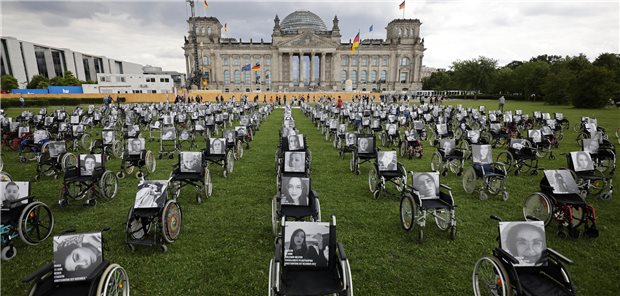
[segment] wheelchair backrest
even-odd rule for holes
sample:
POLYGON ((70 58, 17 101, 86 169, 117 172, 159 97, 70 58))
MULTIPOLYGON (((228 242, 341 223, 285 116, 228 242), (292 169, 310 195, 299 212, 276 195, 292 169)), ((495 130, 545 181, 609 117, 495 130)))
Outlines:
POLYGON ((357 144, 357 134, 353 132, 349 132, 351 133, 346 133, 345 138, 345 144, 348 146, 353 146, 357 144))
POLYGON ((516 222, 499 222, 500 242, 500 248, 507 252, 517 259, 519 263, 512 265, 516 267, 542 266, 546 265, 546 257, 544 256, 546 248, 545 230, 543 221, 520 221, 516 222))
POLYGON ((176 129, 173 127, 163 127, 161 131, 161 140, 169 140, 167 141, 175 140, 176 138, 176 129))
POLYGON ((210 155, 224 155, 226 152, 226 138, 210 138, 209 140, 207 149, 204 151, 208 151, 209 156, 210 155))
POLYGON ((594 169, 594 164, 591 157, 590 153, 583 151, 579 151, 575 152, 570 152, 570 156, 567 156, 568 167, 576 172, 593 171, 594 169))
POLYGON ((127 148, 126 146, 127 152, 131 155, 137 155, 141 154, 144 149, 145 151, 145 139, 143 138, 129 138, 127 142, 127 148))
POLYGON ((378 170, 381 171, 391 171, 393 172, 398 170, 397 161, 397 152, 395 151, 379 151, 377 154, 378 170))
POLYGON ((467 137, 471 142, 472 143, 478 143, 478 141, 480 137, 480 130, 467 130, 467 137))
POLYGON ((569 170, 544 170, 545 176, 540 186, 548 184, 550 185, 554 194, 579 194, 579 189, 573 176, 569 170))
POLYGON ((472 145, 472 149, 473 155, 472 153, 473 161, 474 163, 487 164, 492 163, 492 152, 491 145, 472 145))
POLYGON ((103 244, 101 231, 92 233, 72 234, 67 234, 59 236, 54 236, 53 240, 54 272, 54 282, 72 282, 85 280, 94 273, 98 266, 103 263, 103 244))
POLYGON ((62 154, 66 153, 66 145, 65 141, 49 141, 45 144, 47 144, 49 155, 51 158, 55 158, 62 154))
POLYGON ((413 121, 414 129, 419 130, 425 129, 424 128, 424 123, 423 121, 415 120, 417 121, 413 121))
POLYGON ((291 206, 309 206, 311 202, 309 199, 310 197, 311 188, 310 179, 306 177, 288 176, 281 176, 280 191, 280 200, 282 205, 291 206))
POLYGON ((599 140, 590 138, 591 139, 583 139, 582 142, 582 150, 587 152, 591 154, 597 154, 599 149, 599 140))
POLYGON ((396 124, 390 123, 392 124, 387 124, 386 127, 387 133, 390 135, 396 135, 397 131, 397 127, 396 124))
POLYGON ((306 166, 306 151, 284 151, 283 173, 302 173, 306 172, 307 167, 306 166))
POLYGON ((80 124, 76 125, 72 125, 72 130, 73 136, 80 136, 84 134, 84 126, 80 124))
POLYGON ((541 132, 540 130, 528 130, 528 134, 529 140, 530 138, 533 143, 539 143, 542 141, 541 132))
POLYGON ((25 198, 30 196, 30 182, 12 181, 0 181, 0 195, 1 203, 3 208, 12 208, 29 203, 28 199, 25 199, 18 202, 19 199, 25 198))
POLYGON ((544 136, 548 136, 553 135, 553 133, 552 129, 548 126, 543 126, 541 130, 541 134, 544 136))
POLYGON ((440 135, 446 135, 448 131, 447 124, 443 123, 441 124, 437 124, 436 126, 436 130, 439 136, 440 135))
POLYGON ((286 137, 281 139, 284 141, 283 150, 288 151, 297 151, 304 150, 306 149, 305 140, 305 136, 301 134, 290 134, 286 137))
POLYGON ((73 125, 75 125, 80 123, 80 116, 78 115, 72 115, 70 118, 70 123, 73 125))
POLYGON ((376 140, 374 136, 358 136, 357 139, 357 152, 361 154, 370 154, 376 152, 376 140))
POLYGON ((529 141, 525 139, 511 139, 510 142, 510 148, 511 148, 518 151, 524 148, 524 147, 528 147, 532 145, 529 144, 529 141))
POLYGON ((103 164, 104 159, 101 154, 80 154, 78 161, 78 165, 80 169, 80 176, 92 176, 95 170, 99 169, 104 168, 104 162, 103 164))
POLYGON ((325 269, 335 262, 335 250, 336 246, 335 227, 326 222, 284 222, 282 233, 284 242, 283 245, 284 267, 288 269, 306 270, 321 269, 325 269))
POLYGON ((184 151, 179 153, 179 165, 181 173, 202 173, 203 169, 203 161, 201 152, 196 152, 184 151))
POLYGON ((149 208, 163 208, 164 205, 167 199, 168 180, 150 180, 141 182, 138 186, 134 204, 134 209, 149 208))
POLYGON ((439 190, 440 185, 439 180, 439 172, 417 172, 413 173, 411 177, 412 187, 418 196, 422 199, 435 199, 439 198, 439 190))
POLYGON ((48 140, 49 138, 49 132, 46 130, 35 130, 33 137, 34 137, 34 141, 35 143, 39 143, 42 141, 48 140))
POLYGON ((28 126, 19 126, 18 131, 18 137, 22 138, 23 137, 27 134, 30 133, 30 127, 28 126))
POLYGON ((455 139, 445 138, 447 139, 441 139, 440 142, 440 147, 444 152, 445 155, 451 155, 454 150, 456 146, 455 141, 455 139))
POLYGON ((105 145, 112 145, 115 139, 115 131, 113 130, 102 130, 101 134, 102 136, 102 143, 105 145))

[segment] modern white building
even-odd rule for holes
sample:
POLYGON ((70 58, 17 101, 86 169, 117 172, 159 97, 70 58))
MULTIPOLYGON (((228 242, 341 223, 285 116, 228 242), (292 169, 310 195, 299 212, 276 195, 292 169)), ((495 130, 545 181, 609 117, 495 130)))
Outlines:
POLYGON ((83 85, 83 89, 84 93, 120 94, 127 93, 175 93, 175 84, 172 76, 167 74, 163 75, 147 74, 111 74, 99 73, 97 76, 97 84, 93 84, 83 85))
POLYGON ((1 37, 1 75, 9 74, 16 78, 20 88, 25 88, 27 84, 33 76, 39 74, 51 78, 63 75, 65 71, 71 71, 79 80, 96 80, 98 74, 102 73, 109 74, 143 74, 143 65, 109 58, 104 56, 99 56, 77 52, 66 48, 57 48, 46 45, 36 44, 31 42, 19 40, 13 37, 1 37))

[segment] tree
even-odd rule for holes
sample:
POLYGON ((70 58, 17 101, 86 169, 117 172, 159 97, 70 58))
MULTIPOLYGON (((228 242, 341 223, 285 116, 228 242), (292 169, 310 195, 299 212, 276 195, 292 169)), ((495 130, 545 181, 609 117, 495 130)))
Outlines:
POLYGON ((544 99, 546 103, 557 105, 558 104, 570 104, 570 94, 569 89, 572 83, 575 79, 574 74, 569 71, 566 67, 554 72, 549 73, 542 83, 541 87, 541 91, 545 94, 544 99))
POLYGON ((49 84, 53 86, 63 86, 68 85, 65 82, 64 78, 61 76, 57 76, 49 80, 49 84))
POLYGON ((64 85, 73 86, 79 86, 83 83, 78 79, 77 79, 71 71, 65 71, 64 76, 64 81, 66 84, 64 85))
POLYGON ((497 71, 492 84, 493 85, 492 89, 494 93, 514 93, 518 91, 515 85, 515 77, 513 69, 507 67, 503 67, 497 71))
POLYGON ((530 62, 534 62, 539 61, 544 62, 548 64, 552 64, 562 60, 562 57, 558 55, 551 55, 543 54, 545 55, 540 55, 536 57, 531 58, 530 61, 530 62))
POLYGON ((523 62, 521 61, 513 61, 511 62, 504 67, 507 67, 513 70, 517 68, 519 66, 523 64, 523 62))
POLYGON ((42 75, 34 75, 30 81, 27 86, 27 88, 31 89, 35 89, 39 88, 40 89, 47 88, 49 85, 49 79, 46 77, 42 75))
POLYGON ((454 83, 452 79, 452 72, 448 71, 449 72, 443 71, 433 72, 431 76, 427 77, 422 80, 423 84, 423 90, 446 90, 453 89, 454 83))
POLYGON ((1 89, 4 91, 9 92, 13 89, 19 88, 19 85, 17 79, 10 75, 2 75, 0 79, 1 89))
POLYGON ((578 108, 601 108, 606 106, 614 93, 618 86, 613 80, 613 74, 607 69, 603 67, 598 67, 591 67, 579 73, 576 78, 577 83, 573 83, 570 88, 573 105, 578 108))
POLYGON ((615 77, 614 81, 620 84, 620 54, 608 53, 603 53, 596 58, 592 65, 602 67, 612 72, 615 77))
POLYGON ((481 56, 477 59, 462 61, 457 61, 453 63, 452 67, 451 67, 454 73, 453 77, 457 87, 465 90, 469 90, 479 92, 488 92, 497 67, 497 60, 495 60, 481 56))
POLYGON ((548 63, 540 61, 536 61, 534 62, 527 62, 518 67, 514 71, 514 76, 516 81, 515 86, 524 97, 528 98, 530 97, 535 98, 542 95, 541 86, 550 69, 550 65, 548 63))

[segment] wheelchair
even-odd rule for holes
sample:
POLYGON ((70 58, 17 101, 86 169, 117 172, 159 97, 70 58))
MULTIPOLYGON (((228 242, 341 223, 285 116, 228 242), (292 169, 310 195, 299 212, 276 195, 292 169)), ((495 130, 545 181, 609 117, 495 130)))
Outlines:
POLYGON ((468 151, 456 146, 456 140, 447 138, 439 141, 439 148, 433 154, 431 158, 431 170, 434 172, 439 172, 443 176, 447 175, 448 170, 459 177, 462 173, 464 168, 464 162, 468 155, 468 151))
POLYGON ((343 160, 346 154, 349 153, 354 153, 357 149, 357 144, 356 146, 358 134, 354 132, 347 132, 345 135, 345 139, 341 140, 340 148, 339 149, 339 156, 341 160, 343 160))
POLYGON ((126 232, 125 242, 131 251, 135 251, 135 245, 152 247, 157 245, 163 253, 168 250, 167 245, 176 241, 179 237, 182 227, 182 212, 178 203, 173 199, 168 199, 168 181, 164 180, 152 181, 142 180, 138 186, 135 203, 130 209, 128 215, 125 232, 126 232))
POLYGON ((172 159, 175 153, 179 151, 178 149, 176 129, 172 126, 165 126, 161 128, 160 145, 160 150, 158 154, 158 158, 161 159, 166 156, 170 159, 172 159))
POLYGON ((402 228, 406 231, 411 231, 418 225, 418 238, 419 242, 423 242, 425 225, 427 216, 431 215, 434 219, 436 226, 442 231, 450 230, 450 237, 452 240, 456 239, 456 232, 455 205, 450 186, 439 183, 439 172, 417 173, 410 171, 411 179, 411 185, 405 184, 401 197, 400 206, 400 220, 402 228))
POLYGON ((95 140, 91 142, 89 150, 91 154, 103 154, 109 159, 113 157, 121 157, 122 149, 123 149, 121 141, 115 139, 115 130, 107 130, 103 129, 101 134, 103 138, 95 140))
MULTIPOLYGON (((472 275, 472 283, 475 296, 488 295, 545 296, 550 295, 575 296, 576 292, 568 272, 562 264, 573 264, 573 262, 556 251, 546 246, 543 228, 541 236, 540 225, 532 222, 500 222, 500 234, 497 239, 499 244, 493 251, 493 255, 480 258, 476 263, 472 275), (526 249, 528 255, 540 250, 540 254, 537 263, 532 263, 522 257, 515 256, 519 251, 514 240, 519 233, 513 235, 514 231, 529 231, 538 237, 542 236, 542 241, 537 241, 530 243, 534 246, 526 249)), ((501 221, 499 217, 493 216, 491 218, 501 221)))
POLYGON ((381 138, 382 146, 385 147, 390 147, 390 146, 398 144, 400 141, 400 134, 398 128, 398 126, 394 123, 388 123, 390 124, 386 124, 385 129, 381 134, 381 138))
POLYGON ((573 176, 581 192, 582 197, 593 196, 598 196, 600 199, 607 200, 611 199, 613 191, 613 177, 608 177, 598 170, 595 169, 593 160, 588 152, 580 151, 576 152, 571 152, 566 155, 568 168, 573 174, 573 176))
POLYGON ((170 189, 173 195, 172 198, 177 200, 181 193, 182 188, 188 186, 194 187, 196 193, 195 198, 197 204, 201 204, 203 199, 212 196, 212 183, 210 171, 208 170, 204 152, 192 152, 184 151, 179 153, 179 160, 177 164, 175 164, 169 178, 170 182, 170 189))
POLYGON ((97 197, 101 197, 110 200, 114 198, 118 191, 118 178, 111 170, 105 170, 105 158, 100 154, 81 154, 78 159, 76 166, 70 166, 65 168, 61 198, 58 202, 58 206, 62 208, 69 206, 69 199, 80 200, 88 196, 84 206, 95 206, 97 202, 97 197))
MULTIPOLYGON (((206 170, 209 171, 209 164, 212 164, 223 167, 223 176, 226 178, 233 172, 235 159, 233 149, 228 148, 226 144, 226 138, 212 138, 207 142, 207 146, 203 154, 205 162, 207 166, 206 170)), ((205 173, 210 175, 210 172, 205 173)))
POLYGON ((421 159, 423 156, 423 149, 422 140, 418 133, 413 129, 409 131, 405 131, 403 137, 399 139, 399 145, 398 143, 400 157, 406 156, 410 159, 414 157, 421 159))
POLYGON ((582 143, 582 150, 589 152, 593 161, 595 165, 595 169, 607 176, 612 176, 615 174, 616 164, 616 152, 615 147, 612 142, 602 137, 598 137, 591 139, 584 139, 582 143))
POLYGON ((21 141, 19 144, 19 158, 20 162, 32 161, 37 159, 40 155, 42 147, 46 142, 50 140, 50 133, 46 130, 35 130, 31 138, 28 134, 23 136, 21 141))
POLYGON ((128 275, 124 268, 117 264, 105 260, 103 252, 105 243, 102 233, 110 228, 105 228, 100 232, 77 234, 71 234, 67 231, 58 236, 54 236, 54 261, 42 266, 34 272, 22 278, 22 282, 33 282, 28 294, 33 296, 54 295, 87 295, 91 296, 110 295, 130 295, 130 285, 128 275), (96 261, 92 262, 85 267, 84 263, 77 269, 69 256, 78 256, 81 249, 90 249, 96 256, 96 261))
POLYGON ((567 170, 544 170, 545 175, 540 183, 540 191, 532 194, 525 199, 523 207, 523 215, 526 220, 539 220, 544 222, 546 226, 549 225, 552 219, 556 220, 558 225, 558 237, 565 238, 568 236, 572 238, 578 238, 580 234, 579 226, 584 225, 584 236, 593 238, 598 237, 599 233, 596 224, 596 218, 595 209, 589 205, 586 201, 580 194, 579 189, 571 171, 567 170))
POLYGON ((286 176, 309 177, 311 173, 311 162, 309 156, 309 150, 296 150, 294 151, 288 151, 280 152, 281 154, 276 162, 276 187, 279 191, 280 187, 281 176, 286 176))
POLYGON ((394 184, 398 192, 402 192, 407 180, 407 171, 402 163, 397 162, 397 151, 377 151, 377 157, 374 161, 372 166, 369 171, 368 178, 368 182, 370 191, 373 195, 373 198, 378 199, 382 190, 386 190, 386 183, 390 182, 394 184))
POLYGON ((489 194, 494 195, 500 195, 505 202, 509 198, 509 194, 505 189, 505 184, 507 176, 505 165, 499 162, 492 162, 492 154, 490 145, 472 145, 473 155, 473 165, 463 171, 463 177, 462 181, 463 187, 466 193, 471 194, 477 189, 479 190, 479 196, 480 200, 487 200, 489 194), (482 180, 482 186, 478 186, 477 180, 482 180))
POLYGON ((72 153, 66 151, 66 141, 49 141, 42 145, 40 156, 37 159, 36 175, 34 177, 34 181, 39 181, 42 175, 50 177, 53 176, 56 180, 61 173, 65 171, 68 167, 77 166, 77 157, 72 153))
POLYGON ((507 151, 502 151, 497 157, 496 161, 505 164, 507 173, 511 172, 514 168, 514 175, 517 176, 521 173, 527 173, 531 175, 538 174, 538 158, 536 153, 537 149, 533 147, 530 141, 526 139, 511 139, 510 145, 508 147, 507 151))
POLYGON ((279 187, 277 192, 272 199, 272 210, 271 214, 273 235, 277 238, 280 238, 280 223, 281 219, 290 220, 308 220, 316 222, 321 220, 321 208, 318 194, 311 188, 311 184, 309 176, 303 173, 287 173, 286 175, 282 175, 278 180, 279 187))
POLYGON ((10 179, 0 181, 0 186, 3 190, 1 213, 1 225, 0 229, 1 247, 1 256, 2 260, 12 260, 17 254, 17 250, 14 245, 14 241, 19 237, 22 241, 28 245, 36 245, 48 238, 52 232, 54 225, 54 218, 50 208, 44 203, 35 200, 30 194, 30 182, 14 182, 10 179), (17 200, 12 198, 17 196, 17 200))
POLYGON ((141 138, 130 138, 127 142, 126 148, 124 148, 121 157, 121 168, 119 172, 117 172, 116 176, 121 179, 125 178, 126 176, 134 173, 134 170, 138 170, 135 173, 136 178, 142 178, 147 176, 156 170, 156 159, 153 152, 145 149, 145 139, 141 138))
POLYGON ((360 168, 360 164, 371 161, 375 160, 377 156, 376 138, 372 135, 364 134, 366 135, 357 135, 357 145, 354 147, 356 148, 353 152, 350 161, 350 170, 357 175, 361 174, 360 168))
POLYGON ((283 239, 279 240, 276 245, 274 258, 269 261, 269 276, 268 295, 320 295, 335 294, 353 296, 353 286, 350 265, 342 244, 336 242, 336 217, 332 216, 332 222, 287 222, 283 218, 281 222, 283 239), (304 243, 300 249, 296 249, 288 235, 302 235, 305 234, 304 243))

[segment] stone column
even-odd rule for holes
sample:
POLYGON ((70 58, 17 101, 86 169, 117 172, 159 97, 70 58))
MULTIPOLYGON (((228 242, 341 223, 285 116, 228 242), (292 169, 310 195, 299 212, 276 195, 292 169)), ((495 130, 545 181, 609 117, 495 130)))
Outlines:
POLYGON ((320 55, 320 60, 319 79, 320 86, 323 87, 325 80, 325 60, 326 54, 323 52, 321 52, 320 55))
POLYGON ((314 62, 313 64, 314 51, 311 51, 309 60, 310 74, 309 81, 310 85, 313 85, 314 83, 314 62))
MULTIPOLYGON (((283 80, 282 74, 283 70, 282 63, 282 53, 278 52, 277 55, 277 65, 276 67, 272 67, 277 71, 277 76, 275 76, 278 82, 282 82, 283 80)), ((276 80, 272 79, 272 83, 276 80)), ((272 75, 274 74, 273 72, 272 75)))
POLYGON ((304 78, 305 71, 304 60, 304 54, 303 54, 300 49, 299 56, 299 86, 302 87, 304 86, 305 79, 304 78))
POLYGON ((289 57, 289 82, 288 80, 290 86, 294 83, 293 68, 293 61, 294 55, 291 51, 288 55, 289 57))

